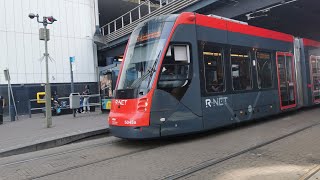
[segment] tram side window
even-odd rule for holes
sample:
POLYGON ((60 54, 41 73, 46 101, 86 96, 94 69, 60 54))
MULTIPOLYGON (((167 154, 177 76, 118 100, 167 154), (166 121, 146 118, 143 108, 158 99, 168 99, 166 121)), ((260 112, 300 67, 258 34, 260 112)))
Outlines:
POLYGON ((236 90, 251 90, 252 88, 252 80, 251 65, 250 50, 246 49, 236 48, 232 48, 230 54, 231 61, 232 75, 233 89, 236 90))
POLYGON ((224 81, 224 75, 223 54, 223 49, 209 44, 205 44, 204 46, 203 53, 203 58, 205 79, 205 83, 206 91, 209 92, 222 92, 225 90, 224 81))
POLYGON ((256 52, 257 65, 258 79, 258 85, 260 89, 272 88, 273 87, 272 74, 272 68, 271 53, 267 52, 258 52, 260 51, 256 52))
POLYGON ((176 97, 178 100, 182 97, 185 92, 187 88, 187 86, 191 79, 190 74, 191 74, 190 63, 190 52, 189 45, 185 45, 175 44, 174 45, 170 45, 168 49, 165 57, 162 64, 160 76, 158 84, 158 88, 166 91, 170 93, 176 97))

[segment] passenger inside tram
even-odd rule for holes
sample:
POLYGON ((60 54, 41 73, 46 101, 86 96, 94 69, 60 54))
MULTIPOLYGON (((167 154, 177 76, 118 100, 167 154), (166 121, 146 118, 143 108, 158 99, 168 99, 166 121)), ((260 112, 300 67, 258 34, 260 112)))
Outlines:
MULTIPOLYGON (((171 47, 170 47, 162 63, 162 67, 158 85, 158 88, 162 89, 166 91, 171 94, 178 99, 180 99, 186 91, 188 82, 189 82, 188 78, 189 70, 189 63, 188 59, 179 59, 179 56, 175 56, 178 55, 174 53, 178 53, 180 52, 171 52, 171 47)), ((172 50, 173 51, 174 51, 174 46, 172 50)))
POLYGON ((217 79, 219 80, 214 80, 212 83, 211 87, 214 92, 219 92, 223 91, 223 86, 224 88, 223 84, 223 80, 221 80, 217 79))

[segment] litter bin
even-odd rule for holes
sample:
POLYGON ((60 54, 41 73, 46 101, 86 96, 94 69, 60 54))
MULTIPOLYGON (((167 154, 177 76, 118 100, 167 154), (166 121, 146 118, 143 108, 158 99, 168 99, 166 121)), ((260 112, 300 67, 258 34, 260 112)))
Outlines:
POLYGON ((76 109, 80 108, 80 94, 78 93, 71 93, 69 96, 70 109, 76 109))

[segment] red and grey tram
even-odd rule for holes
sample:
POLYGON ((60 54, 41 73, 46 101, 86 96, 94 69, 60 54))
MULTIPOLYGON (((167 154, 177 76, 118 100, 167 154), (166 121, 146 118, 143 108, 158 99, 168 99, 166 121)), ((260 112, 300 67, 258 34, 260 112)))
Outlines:
POLYGON ((131 139, 153 138, 198 132, 272 115, 320 103, 320 43, 309 39, 296 38, 291 35, 251 26, 244 23, 219 17, 202 15, 188 12, 177 15, 162 16, 150 19, 139 24, 132 33, 128 42, 118 79, 108 119, 111 132, 114 136, 131 139))

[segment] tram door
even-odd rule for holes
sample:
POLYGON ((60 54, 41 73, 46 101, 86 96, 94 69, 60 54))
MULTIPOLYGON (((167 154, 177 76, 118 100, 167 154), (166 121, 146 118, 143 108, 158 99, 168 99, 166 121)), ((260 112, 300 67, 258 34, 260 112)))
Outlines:
POLYGON ((280 106, 281 110, 283 110, 296 107, 296 92, 295 71, 295 66, 294 62, 293 55, 290 53, 277 52, 277 64, 278 82, 278 86, 280 101, 280 106))
POLYGON ((320 103, 320 56, 315 56, 311 55, 310 57, 310 61, 311 77, 312 91, 312 95, 314 103, 320 103))

